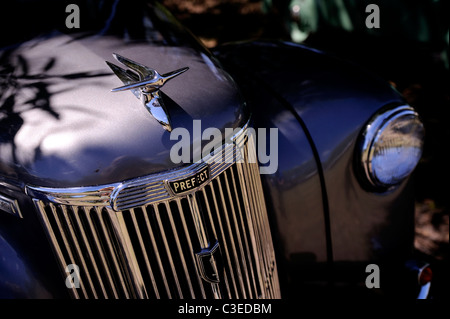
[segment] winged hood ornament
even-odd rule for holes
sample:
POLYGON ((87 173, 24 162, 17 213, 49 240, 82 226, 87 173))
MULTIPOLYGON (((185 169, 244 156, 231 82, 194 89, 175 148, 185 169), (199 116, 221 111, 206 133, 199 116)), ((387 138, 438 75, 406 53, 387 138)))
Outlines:
POLYGON ((118 54, 114 53, 113 56, 117 61, 129 69, 124 69, 110 62, 106 61, 107 64, 119 79, 123 82, 124 86, 118 87, 111 90, 113 92, 118 92, 130 90, 137 98, 141 100, 144 105, 150 113, 167 131, 172 132, 172 127, 170 117, 159 91, 164 85, 168 81, 190 69, 186 67, 161 75, 155 70, 148 67, 137 62, 133 61, 118 54))

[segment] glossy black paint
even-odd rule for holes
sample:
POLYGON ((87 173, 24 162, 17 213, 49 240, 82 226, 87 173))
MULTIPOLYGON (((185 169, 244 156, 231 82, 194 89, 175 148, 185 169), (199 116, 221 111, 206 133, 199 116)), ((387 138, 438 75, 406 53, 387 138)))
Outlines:
MULTIPOLYGON (((244 92, 256 99, 257 103, 249 103, 257 126, 264 126, 277 116, 272 114, 285 112, 304 129, 303 134, 297 134, 298 139, 291 144, 280 143, 279 153, 280 163, 289 158, 291 164, 280 165, 277 175, 285 177, 278 179, 263 175, 273 204, 272 217, 277 225, 282 255, 292 281, 306 282, 320 279, 331 282, 348 281, 352 276, 355 281, 366 278, 365 267, 371 262, 388 264, 387 268, 395 268, 411 253, 413 242, 413 200, 405 182, 398 189, 383 193, 377 193, 364 187, 355 172, 355 149, 358 137, 368 119, 382 107, 404 103, 402 97, 386 83, 354 65, 309 48, 287 43, 259 42, 225 45, 215 51, 221 60, 236 79, 241 87, 251 87, 247 82, 258 82, 250 90, 259 90, 257 94, 244 92), (294 178, 291 171, 306 158, 318 160, 312 167, 314 187, 301 178, 294 178), (290 180, 294 193, 290 201, 286 196, 287 192, 283 184, 285 179, 290 180), (301 155, 293 153, 296 145, 302 150, 301 155), (318 221, 316 227, 306 227, 314 221, 318 221), (317 247, 306 249, 313 243, 317 243, 317 247), (285 226, 287 220, 290 227, 285 226), (306 141, 308 136, 310 145, 306 141)), ((275 125, 281 130, 287 130, 290 126, 280 122, 275 125)))
POLYGON ((128 39, 125 26, 116 33, 106 35, 96 34, 87 36, 58 34, 31 40, 11 50, 2 51, 0 61, 9 67, 12 74, 4 91, 5 101, 2 107, 7 116, 2 119, 2 127, 9 129, 2 137, 2 145, 6 150, 0 156, 3 177, 28 184, 52 187, 72 187, 113 183, 119 181, 177 167, 170 159, 169 150, 179 140, 170 140, 170 133, 164 130, 134 96, 131 92, 112 93, 110 89, 123 85, 104 62, 113 60, 112 53, 116 52, 140 63, 156 68, 159 72, 164 73, 186 66, 190 68, 186 73, 168 83, 162 90, 165 103, 173 120, 173 128, 187 128, 193 141, 193 120, 201 119, 202 128, 217 127, 223 132, 225 127, 242 127, 248 119, 243 108, 243 102, 233 81, 208 51, 199 47, 187 32, 175 24, 161 32, 153 27, 161 23, 150 19, 171 20, 158 5, 152 10, 147 7, 147 15, 143 14, 153 26, 146 29, 147 39, 128 39), (187 36, 191 41, 182 41, 187 36))
POLYGON ((110 89, 121 84, 103 61, 112 61, 111 53, 115 52, 152 67, 163 73, 189 65, 190 70, 164 87, 165 101, 171 113, 174 128, 185 127, 192 133, 192 119, 202 119, 202 128, 211 127, 223 128, 242 126, 252 112, 252 122, 256 128, 279 128, 279 168, 276 174, 262 176, 285 296, 299 293, 299 289, 313 283, 329 283, 365 277, 364 267, 370 262, 395 262, 408 254, 412 244, 412 200, 406 183, 390 193, 380 194, 363 189, 354 173, 354 151, 359 133, 367 121, 379 108, 392 103, 403 103, 401 97, 386 84, 354 66, 311 49, 284 43, 243 43, 222 47, 215 52, 220 62, 199 44, 160 7, 142 7, 140 13, 153 19, 153 28, 144 28, 135 21, 135 11, 119 10, 121 16, 109 21, 114 31, 80 36, 57 33, 0 52, 0 67, 14 75, 2 86, 0 176, 0 192, 20 199, 24 220, 0 213, 0 250, 7 262, 0 262, 0 297, 67 297, 59 272, 29 200, 23 193, 24 184, 55 187, 87 186, 114 182, 177 167, 167 156, 174 142, 131 93, 111 93, 110 89), (134 23, 128 30, 140 41, 124 37, 127 23, 134 23), (234 79, 238 82, 248 109, 235 84, 234 79), (11 264, 20 265, 19 270, 11 271, 11 264), (18 291, 11 290, 9 282, 13 282, 18 291))
POLYGON ((15 299, 68 298, 69 296, 63 280, 67 274, 61 274, 48 243, 29 197, 25 195, 23 191, 2 182, 0 186, 0 192, 5 195, 18 200, 23 218, 0 212, 0 299, 15 299))

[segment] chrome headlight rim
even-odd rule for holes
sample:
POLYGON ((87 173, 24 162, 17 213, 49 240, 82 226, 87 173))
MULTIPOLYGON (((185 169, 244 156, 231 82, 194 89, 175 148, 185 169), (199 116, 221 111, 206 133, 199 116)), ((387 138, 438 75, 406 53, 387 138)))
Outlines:
MULTIPOLYGON (((393 105, 388 105, 384 107, 371 117, 364 127, 363 131, 360 135, 360 141, 357 145, 359 146, 356 158, 359 175, 362 179, 362 183, 364 187, 372 191, 379 192, 386 192, 397 188, 403 181, 407 179, 414 169, 405 176, 394 183, 385 183, 379 180, 373 166, 375 147, 374 147, 383 131, 391 124, 402 117, 411 116, 418 120, 424 132, 424 127, 416 110, 412 107, 406 104, 397 104, 393 105)), ((423 143, 421 152, 423 151, 423 143)))

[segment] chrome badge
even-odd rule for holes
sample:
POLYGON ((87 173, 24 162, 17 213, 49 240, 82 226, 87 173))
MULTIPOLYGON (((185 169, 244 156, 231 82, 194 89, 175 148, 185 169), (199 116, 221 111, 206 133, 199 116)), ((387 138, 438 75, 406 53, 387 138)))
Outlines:
POLYGON ((123 82, 124 86, 119 87, 112 89, 112 92, 119 92, 129 90, 139 99, 140 99, 152 116, 169 132, 172 130, 171 122, 169 114, 164 104, 159 90, 163 87, 166 82, 183 73, 189 69, 188 66, 162 75, 155 70, 136 62, 114 53, 113 56, 116 60, 128 68, 127 70, 107 61, 106 62, 107 64, 119 79, 123 82))
POLYGON ((193 175, 181 179, 173 180, 165 180, 166 185, 169 189, 170 192, 174 195, 180 195, 188 193, 196 189, 207 182, 210 178, 210 169, 208 165, 202 169, 198 171, 193 175))
POLYGON ((200 276, 206 281, 213 284, 216 284, 220 282, 220 272, 223 271, 223 267, 221 264, 221 253, 219 243, 217 240, 214 245, 204 249, 200 252, 196 254, 198 269, 200 276))

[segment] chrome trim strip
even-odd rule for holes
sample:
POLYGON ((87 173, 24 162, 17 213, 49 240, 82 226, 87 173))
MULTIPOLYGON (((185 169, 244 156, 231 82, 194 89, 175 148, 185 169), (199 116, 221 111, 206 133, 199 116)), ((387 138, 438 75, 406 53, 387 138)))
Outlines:
POLYGON ((23 219, 23 217, 20 208, 16 199, 10 198, 0 194, 0 210, 23 219))
POLYGON ((39 187, 28 185, 25 188, 25 192, 30 196, 37 199, 58 204, 76 206, 93 206, 104 207, 109 205, 111 194, 121 183, 112 184, 103 186, 82 187, 68 188, 57 188, 39 187))

